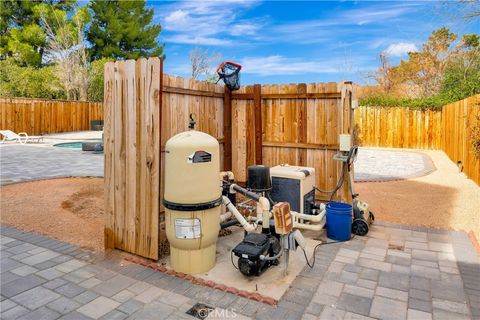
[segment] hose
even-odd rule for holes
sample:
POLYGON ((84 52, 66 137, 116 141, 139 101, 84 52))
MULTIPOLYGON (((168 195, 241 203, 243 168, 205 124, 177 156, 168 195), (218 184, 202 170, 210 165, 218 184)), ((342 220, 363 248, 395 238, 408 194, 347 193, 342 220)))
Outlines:
POLYGON ((341 175, 338 180, 336 185, 334 189, 330 190, 322 190, 315 186, 314 185, 314 189, 322 193, 331 194, 329 201, 330 203, 336 193, 341 187, 343 184, 345 179, 346 167, 347 166, 346 162, 343 162, 342 164, 342 168, 341 175))
POLYGON ((347 171, 347 166, 349 172, 351 163, 355 161, 358 153, 358 146, 353 146, 348 153, 348 156, 346 161, 342 163, 342 169, 341 176, 340 176, 334 189, 330 190, 322 190, 315 186, 313 188, 321 193, 331 194, 329 201, 330 202, 332 201, 334 196, 336 193, 344 183, 345 179, 345 175, 347 171))
POLYGON ((223 229, 236 225, 241 224, 236 220, 232 220, 230 221, 224 222, 220 224, 220 228, 223 229))
POLYGON ((341 241, 323 242, 319 244, 316 245, 313 250, 313 262, 311 265, 310 263, 307 256, 305 249, 301 248, 303 251, 306 262, 309 267, 312 268, 314 267, 316 259, 316 251, 320 246, 325 245, 335 244, 349 241, 353 240, 355 237, 355 235, 350 238, 351 239, 341 241))
POLYGON ((235 184, 231 186, 235 191, 249 198, 258 202, 261 196, 253 192, 247 190, 238 185, 235 184))
POLYGON ((283 241, 280 241, 280 251, 274 256, 270 257, 262 255, 260 255, 260 260, 266 261, 270 261, 275 260, 282 256, 283 252, 283 241))
POLYGON ((267 198, 270 202, 272 208, 276 203, 276 202, 272 200, 270 195, 269 192, 265 192, 266 199, 267 198))

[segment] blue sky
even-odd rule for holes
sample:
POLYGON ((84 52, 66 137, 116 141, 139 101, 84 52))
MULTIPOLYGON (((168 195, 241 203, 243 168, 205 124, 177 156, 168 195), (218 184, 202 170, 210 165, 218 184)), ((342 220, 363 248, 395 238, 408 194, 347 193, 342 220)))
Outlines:
POLYGON ((392 63, 396 63, 410 51, 418 50, 434 29, 445 25, 458 34, 480 32, 480 24, 450 17, 444 2, 379 2, 356 1, 326 2, 313 2, 234 0, 230 1, 209 1, 147 2, 155 11, 154 20, 162 25, 160 40, 166 44, 165 72, 185 77, 190 74, 189 53, 195 46, 222 54, 222 60, 236 61, 243 65, 242 74, 242 84, 316 82, 351 80, 365 85, 367 75, 377 68, 379 55, 383 50, 389 53, 392 63))

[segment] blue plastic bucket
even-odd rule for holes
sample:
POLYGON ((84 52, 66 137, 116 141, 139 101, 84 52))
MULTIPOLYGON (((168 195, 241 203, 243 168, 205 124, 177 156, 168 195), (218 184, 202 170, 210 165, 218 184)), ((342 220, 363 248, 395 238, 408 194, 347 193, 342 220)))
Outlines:
POLYGON ((327 237, 334 240, 341 241, 345 241, 351 239, 352 215, 352 206, 348 204, 344 203, 336 202, 329 202, 326 207, 326 219, 327 237))

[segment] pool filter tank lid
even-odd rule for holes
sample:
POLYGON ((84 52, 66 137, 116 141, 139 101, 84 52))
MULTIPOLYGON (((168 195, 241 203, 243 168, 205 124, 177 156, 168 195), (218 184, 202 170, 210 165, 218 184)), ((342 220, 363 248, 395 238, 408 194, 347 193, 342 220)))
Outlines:
POLYGON ((176 135, 167 141, 165 148, 165 177, 164 198, 166 229, 167 238, 170 244, 170 261, 172 268, 176 271, 188 274, 195 274, 209 271, 215 265, 216 242, 218 237, 221 206, 222 200, 221 189, 218 179, 220 172, 219 144, 215 138, 205 133, 191 130, 176 135))

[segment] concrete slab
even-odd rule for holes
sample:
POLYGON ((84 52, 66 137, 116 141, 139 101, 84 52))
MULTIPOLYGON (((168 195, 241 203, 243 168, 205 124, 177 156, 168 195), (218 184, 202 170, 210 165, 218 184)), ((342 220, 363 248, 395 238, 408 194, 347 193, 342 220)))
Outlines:
MULTIPOLYGON (((244 234, 243 228, 237 227, 232 227, 233 233, 230 235, 218 238, 217 244, 216 265, 208 273, 196 275, 197 277, 208 280, 241 290, 252 292, 257 292, 262 295, 270 297, 276 300, 280 300, 293 281, 306 265, 306 261, 301 248, 294 252, 290 252, 288 271, 287 276, 284 276, 285 264, 284 257, 280 257, 280 264, 269 268, 259 277, 247 277, 241 274, 232 264, 230 252, 236 245, 242 241, 244 234)), ((306 249, 307 255, 311 260, 313 249, 320 241, 308 239, 306 249)), ((163 260, 170 269, 170 262, 168 257, 163 260)), ((234 256, 232 261, 237 265, 238 258, 234 256)))

